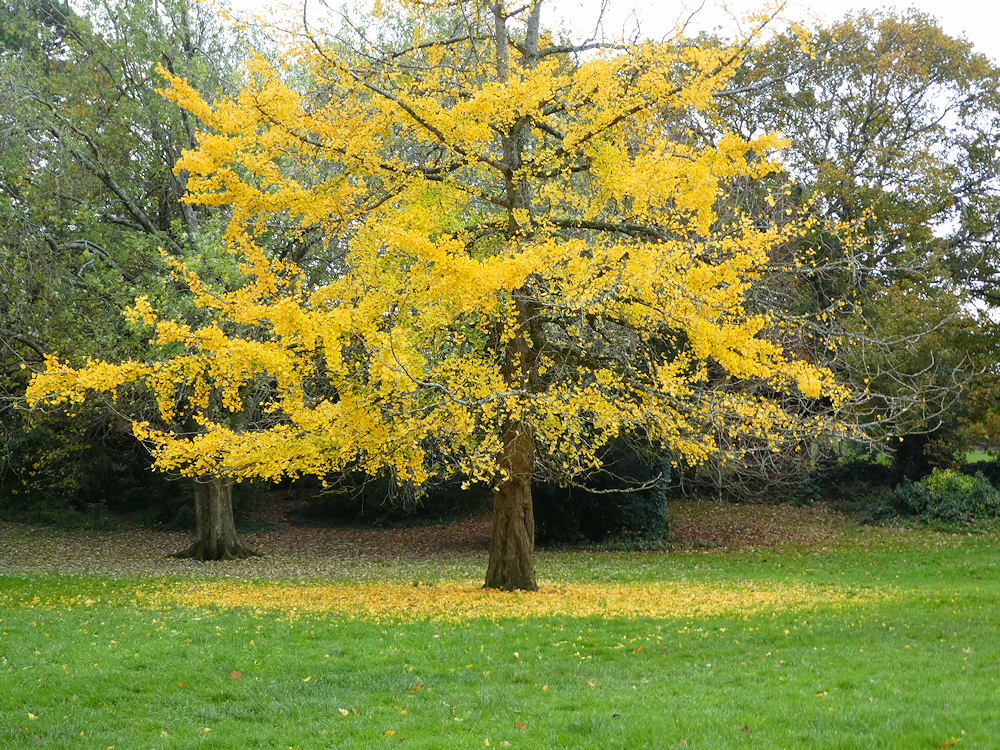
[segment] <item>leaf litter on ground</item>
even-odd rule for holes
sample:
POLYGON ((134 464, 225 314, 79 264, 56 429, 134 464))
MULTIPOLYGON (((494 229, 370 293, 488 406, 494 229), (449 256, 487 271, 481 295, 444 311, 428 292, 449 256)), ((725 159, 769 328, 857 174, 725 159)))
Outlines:
MULTIPOLYGON (((166 557, 187 543, 186 535, 139 528, 120 532, 54 532, 8 523, 0 525, 0 573, 17 574, 49 573, 122 577, 157 577, 161 583, 132 590, 131 604, 145 607, 236 608, 293 614, 318 613, 366 619, 438 619, 459 621, 467 619, 535 616, 670 617, 752 614, 763 610, 844 604, 893 596, 890 587, 834 587, 802 582, 741 581, 708 583, 684 580, 627 583, 542 580, 539 594, 484 591, 475 579, 485 564, 489 537, 489 516, 481 516, 454 524, 396 529, 321 528, 295 526, 275 514, 279 530, 245 536, 265 557, 204 564, 166 557)), ((725 505, 705 502, 673 504, 673 526, 680 539, 703 550, 768 547, 782 544, 817 547, 837 544, 853 526, 843 517, 827 509, 761 505, 725 505)), ((87 595, 22 603, 29 606, 89 607, 87 595)))
MULTIPOLYGON (((262 579, 327 577, 332 578, 383 578, 397 560, 444 564, 459 576, 476 577, 488 553, 491 520, 486 514, 455 523, 392 529, 366 529, 335 527, 306 527, 289 523, 283 508, 272 508, 268 514, 279 530, 243 535, 243 539, 264 557, 209 563, 175 559, 167 556, 190 545, 190 535, 142 528, 119 531, 59 531, 0 521, 0 573, 49 573, 73 575, 102 575, 114 577, 171 576, 203 578, 228 577, 262 579)), ((705 501, 671 503, 671 518, 679 552, 688 549, 747 549, 785 545, 816 547, 835 544, 857 528, 845 517, 822 506, 803 508, 773 505, 735 505, 705 501)))

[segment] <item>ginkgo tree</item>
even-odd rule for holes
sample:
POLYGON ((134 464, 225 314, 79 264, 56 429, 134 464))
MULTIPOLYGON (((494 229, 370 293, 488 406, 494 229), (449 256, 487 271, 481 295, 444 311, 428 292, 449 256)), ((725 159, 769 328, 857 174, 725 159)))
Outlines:
POLYGON ((151 328, 164 356, 154 362, 90 363, 75 369, 52 358, 31 385, 31 399, 70 401, 138 385, 156 393, 161 418, 135 423, 135 434, 152 446, 158 467, 195 475, 235 478, 325 475, 350 467, 419 483, 446 472, 494 487, 493 529, 486 588, 535 590, 532 478, 541 472, 568 482, 599 467, 603 447, 620 436, 640 436, 677 459, 697 462, 719 451, 718 424, 727 425, 727 450, 738 456, 739 445, 799 441, 822 428, 843 393, 827 372, 793 355, 781 311, 753 309, 750 294, 776 246, 787 245, 799 229, 784 216, 745 215, 726 193, 736 181, 766 182, 777 170, 778 136, 703 138, 694 126, 725 86, 746 47, 708 47, 686 42, 574 46, 557 42, 541 27, 541 3, 405 2, 376 8, 377 41, 358 31, 332 39, 309 33, 289 55, 307 74, 252 58, 239 96, 207 103, 183 80, 169 76, 165 93, 204 123, 198 146, 181 160, 193 201, 231 207, 228 246, 241 257, 246 282, 238 290, 218 290, 177 265, 207 319, 198 326, 168 318, 140 298, 129 315, 151 328), (308 282, 306 270, 272 258, 258 239, 278 216, 343 245, 343 268, 322 283, 308 282), (239 414, 263 383, 260 420, 221 420, 211 405, 239 414), (816 405, 810 413, 786 407, 804 397, 816 405), (181 401, 193 430, 177 428, 181 401))

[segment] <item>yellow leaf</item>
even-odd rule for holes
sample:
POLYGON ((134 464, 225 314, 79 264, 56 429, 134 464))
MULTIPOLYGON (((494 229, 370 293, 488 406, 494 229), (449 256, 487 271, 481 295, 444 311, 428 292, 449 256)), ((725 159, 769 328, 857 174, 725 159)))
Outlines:
POLYGON ((32 713, 30 712, 28 712, 28 718, 31 720, 36 720, 38 717, 32 713))

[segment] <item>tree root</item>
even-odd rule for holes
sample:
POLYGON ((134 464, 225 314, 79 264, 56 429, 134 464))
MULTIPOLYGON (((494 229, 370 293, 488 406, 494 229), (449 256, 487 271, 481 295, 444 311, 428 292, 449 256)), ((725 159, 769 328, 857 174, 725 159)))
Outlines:
POLYGON ((237 541, 225 544, 213 544, 200 540, 183 550, 167 556, 171 558, 182 559, 191 559, 201 561, 216 561, 242 559, 263 556, 263 554, 237 541))

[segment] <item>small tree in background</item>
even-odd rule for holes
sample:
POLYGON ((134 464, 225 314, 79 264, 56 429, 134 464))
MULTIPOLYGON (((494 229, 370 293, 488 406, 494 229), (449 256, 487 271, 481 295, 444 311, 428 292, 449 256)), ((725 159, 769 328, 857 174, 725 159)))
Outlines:
POLYGON ((234 259, 218 249, 219 211, 183 203, 184 178, 172 170, 183 149, 194 145, 195 120, 156 93, 157 63, 165 65, 210 97, 234 80, 246 49, 238 32, 193 0, 136 3, 110 0, 6 0, 0 8, 0 310, 0 511, 17 518, 74 519, 74 509, 101 509, 98 499, 125 473, 150 484, 143 495, 147 506, 157 505, 166 493, 163 482, 149 482, 149 453, 135 449, 128 422, 96 404, 69 414, 29 415, 13 406, 24 395, 31 369, 42 367, 45 355, 56 352, 78 366, 89 356, 115 359, 146 358, 146 332, 127 329, 119 312, 141 294, 165 301, 178 316, 186 305, 159 261, 159 246, 205 273, 223 274, 234 259))

